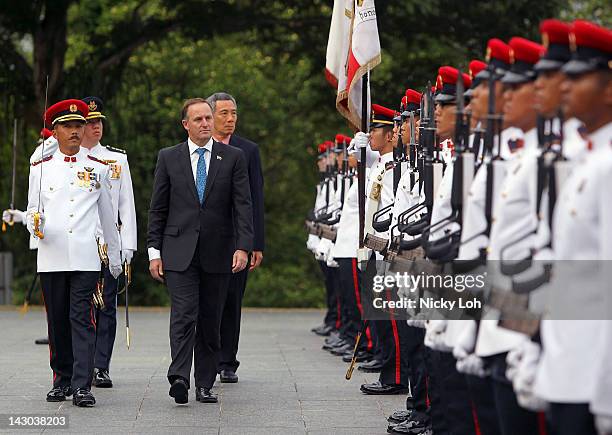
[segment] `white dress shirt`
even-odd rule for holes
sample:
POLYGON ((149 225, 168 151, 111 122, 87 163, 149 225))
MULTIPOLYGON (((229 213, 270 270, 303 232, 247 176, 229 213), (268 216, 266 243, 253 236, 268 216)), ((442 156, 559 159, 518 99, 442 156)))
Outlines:
MULTIPOLYGON (((192 171, 194 182, 197 186, 197 166, 200 154, 197 151, 200 147, 196 144, 188 137, 187 143, 188 145, 192 171)), ((204 155, 207 176, 209 171, 211 155, 212 151, 213 140, 212 136, 206 144, 202 147, 208 151, 204 153, 204 155)), ((148 251, 149 261, 161 258, 161 252, 157 249, 149 246, 148 251)))

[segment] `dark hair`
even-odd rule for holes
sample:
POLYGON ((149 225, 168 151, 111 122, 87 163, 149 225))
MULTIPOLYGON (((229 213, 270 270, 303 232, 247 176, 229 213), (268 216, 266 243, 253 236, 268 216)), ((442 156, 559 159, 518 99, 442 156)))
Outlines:
POLYGON ((231 95, 227 93, 223 92, 218 92, 211 95, 206 99, 207 101, 210 105, 213 112, 214 113, 216 109, 216 105, 217 101, 232 101, 237 110, 237 104, 235 98, 231 95))
POLYGON ((212 108, 210 104, 207 100, 206 100, 202 98, 198 97, 194 98, 191 98, 186 100, 183 104, 181 111, 181 120, 183 120, 187 119, 187 114, 189 107, 196 104, 203 103, 208 104, 212 111, 212 108))

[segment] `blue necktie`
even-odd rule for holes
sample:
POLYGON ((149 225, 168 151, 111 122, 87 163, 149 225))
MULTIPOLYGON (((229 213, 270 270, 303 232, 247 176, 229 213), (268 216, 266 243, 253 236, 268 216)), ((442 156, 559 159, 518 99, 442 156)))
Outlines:
POLYGON ((207 174, 205 161, 204 154, 206 150, 205 148, 198 148, 197 151, 199 155, 197 166, 196 175, 196 186, 200 203, 202 205, 206 184, 207 174))

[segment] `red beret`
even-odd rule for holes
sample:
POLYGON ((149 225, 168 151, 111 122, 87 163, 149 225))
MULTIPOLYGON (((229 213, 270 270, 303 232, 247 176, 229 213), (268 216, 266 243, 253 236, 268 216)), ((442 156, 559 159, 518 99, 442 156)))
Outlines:
MULTIPOLYGON (((456 85, 459 71, 455 68, 450 66, 443 66, 439 68, 438 73, 439 73, 437 83, 441 83, 443 88, 444 84, 452 85, 456 85)), ((466 73, 462 73, 464 88, 467 88, 471 86, 471 79, 466 73)))
POLYGON ((476 59, 475 59, 470 62, 468 67, 469 71, 469 75, 472 79, 481 71, 487 67, 486 63, 476 59))
POLYGON ((53 132, 45 127, 41 130, 40 135, 44 138, 42 139, 46 139, 52 136, 53 134, 53 132))
POLYGON ((337 134, 335 137, 335 142, 337 143, 341 143, 345 141, 345 136, 341 134, 337 134))
POLYGON ((541 45, 521 37, 513 37, 509 42, 509 46, 511 47, 514 59, 514 61, 521 61, 533 65, 537 63, 545 50, 544 46, 541 45))
POLYGON ((568 45, 569 43, 569 34, 571 30, 571 26, 567 23, 556 19, 548 19, 541 22, 540 27, 540 31, 542 38, 542 43, 546 48, 550 43, 568 45))
POLYGON ((45 122, 48 125, 56 125, 54 124, 75 120, 85 122, 89 111, 87 104, 81 100, 75 99, 68 99, 56 103, 47 109, 44 116, 45 122))
POLYGON ((493 38, 488 41, 486 55, 486 61, 489 62, 492 60, 496 59, 508 65, 513 63, 510 47, 498 38, 493 38))
POLYGON ((421 98, 421 93, 415 90, 411 89, 407 89, 405 94, 408 103, 420 104, 421 98))
POLYGON ((585 20, 576 20, 573 24, 570 39, 574 38, 576 46, 593 48, 606 53, 612 53, 612 31, 585 20))

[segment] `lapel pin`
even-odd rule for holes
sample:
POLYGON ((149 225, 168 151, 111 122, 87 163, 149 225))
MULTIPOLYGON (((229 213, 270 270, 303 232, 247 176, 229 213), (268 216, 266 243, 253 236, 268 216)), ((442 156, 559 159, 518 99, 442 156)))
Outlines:
POLYGON ((217 160, 222 160, 222 157, 219 155, 216 156, 217 160))

